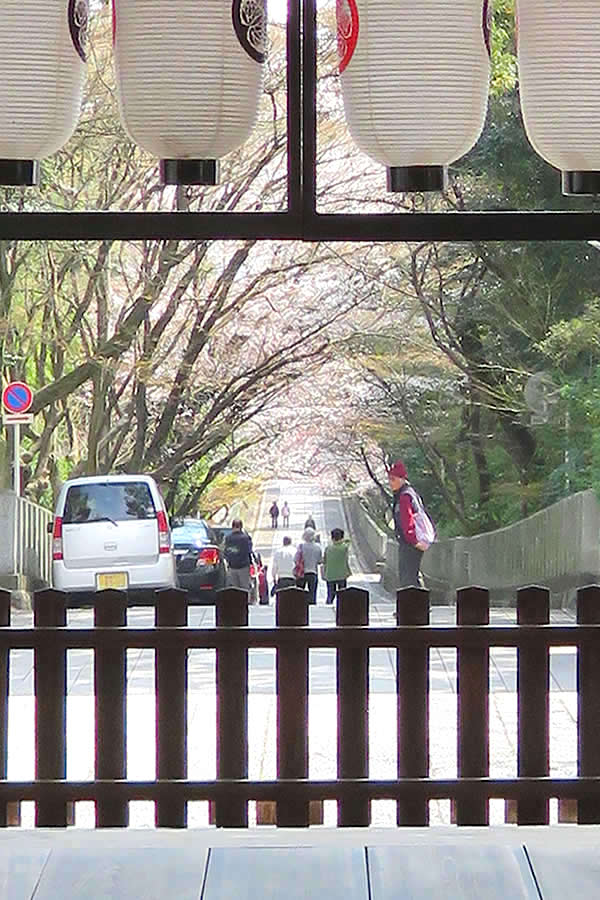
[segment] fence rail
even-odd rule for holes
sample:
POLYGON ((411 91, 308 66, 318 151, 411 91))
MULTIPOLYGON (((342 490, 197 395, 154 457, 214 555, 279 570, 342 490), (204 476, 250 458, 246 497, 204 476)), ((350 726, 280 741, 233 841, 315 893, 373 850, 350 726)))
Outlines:
POLYGON ((65 595, 49 590, 35 593, 33 628, 10 628, 10 593, 0 592, 0 789, 0 825, 8 824, 7 804, 27 800, 36 802, 36 826, 66 826, 70 801, 95 801, 97 827, 126 827, 130 800, 154 800, 156 826, 186 827, 188 801, 213 800, 215 824, 228 827, 248 826, 248 800, 275 801, 278 826, 308 826, 311 801, 336 799, 340 826, 367 826, 370 821, 370 800, 396 800, 398 825, 427 825, 429 799, 451 799, 457 824, 487 825, 489 798, 501 798, 515 805, 518 824, 548 824, 550 798, 576 801, 579 823, 600 823, 600 586, 579 589, 576 626, 549 626, 549 591, 533 586, 517 591, 517 626, 489 626, 489 592, 476 586, 457 591, 457 626, 430 627, 428 593, 415 587, 397 593, 397 627, 368 627, 368 593, 351 587, 339 596, 335 628, 308 628, 308 594, 295 588, 278 593, 275 628, 249 628, 246 594, 232 588, 219 593, 215 628, 187 627, 187 595, 179 590, 157 593, 154 628, 126 628, 127 595, 108 590, 96 597, 94 629, 66 628, 65 595), (156 781, 126 780, 126 649, 143 647, 155 650, 156 722, 156 781), (195 781, 187 779, 187 651, 194 648, 216 649, 217 729, 217 780, 195 781), (248 780, 248 649, 255 647, 275 647, 277 663, 277 781, 248 780), (308 650, 319 646, 337 649, 337 780, 308 780, 308 650), (94 781, 66 781, 66 651, 78 648, 94 649, 96 748, 94 781), (549 779, 549 648, 566 645, 577 647, 578 709, 578 777, 549 779), (397 780, 368 779, 369 648, 395 647, 397 658, 397 780), (517 647, 518 743, 518 778, 489 778, 489 650, 498 646, 517 647), (457 779, 429 779, 429 650, 440 647, 457 648, 457 779), (34 650, 35 729, 35 781, 7 782, 8 665, 11 651, 25 646, 34 650))

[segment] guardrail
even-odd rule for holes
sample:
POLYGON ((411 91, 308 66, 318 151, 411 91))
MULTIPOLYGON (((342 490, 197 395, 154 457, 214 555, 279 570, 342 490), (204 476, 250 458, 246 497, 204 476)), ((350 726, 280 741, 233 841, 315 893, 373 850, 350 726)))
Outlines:
POLYGON ((0 489, 0 526, 2 530, 2 540, 0 544, 0 586, 11 589, 25 587, 31 591, 51 584, 51 537, 47 531, 47 526, 52 520, 52 512, 17 495, 12 491, 0 489))
MULTIPOLYGON (((424 556, 421 568, 434 603, 451 604, 457 589, 464 584, 484 583, 490 589, 493 604, 506 604, 514 595, 519 585, 530 583, 542 584, 550 589, 554 606, 572 605, 576 588, 597 581, 600 574, 600 504, 594 491, 586 490, 569 496, 526 518, 497 530, 468 537, 447 538, 434 543, 424 556)), ((389 537, 373 522, 357 495, 347 495, 342 498, 346 515, 356 546, 373 572, 379 560, 385 559, 382 576, 385 589, 393 593, 399 585, 399 563, 397 541, 389 537)))
POLYGON ((371 518, 362 504, 360 497, 357 493, 342 495, 342 504, 346 519, 353 541, 354 550, 362 564, 366 565, 367 570, 375 572, 379 567, 383 568, 383 564, 386 558, 388 536, 371 518))
POLYGON ((51 546, 52 540, 47 530, 47 526, 53 519, 52 513, 48 510, 21 497, 15 497, 14 573, 18 575, 25 575, 38 589, 42 584, 47 585, 51 584, 51 546))
MULTIPOLYGON (((501 601, 514 594, 516 587, 525 583, 544 584, 555 595, 556 605, 570 604, 576 588, 597 581, 600 574, 600 505, 594 491, 588 490, 571 495, 528 517, 503 528, 473 536, 445 539, 433 545, 424 556, 422 568, 428 587, 439 592, 444 603, 462 584, 483 583, 490 589, 493 598, 501 601)), ((391 559, 395 551, 392 545, 388 554, 393 571, 397 572, 397 559, 391 559)))
POLYGON ((185 828, 188 801, 213 800, 216 825, 230 827, 248 826, 248 800, 275 801, 278 826, 308 826, 310 801, 337 800, 339 826, 368 826, 371 799, 391 799, 397 802, 397 824, 419 826, 428 823, 428 800, 450 797, 459 825, 487 825, 489 798, 516 801, 518 824, 548 824, 549 798, 576 800, 579 823, 600 823, 600 586, 579 590, 577 625, 549 625, 549 592, 536 586, 520 589, 517 599, 517 626, 489 626, 489 594, 480 587, 463 588, 457 592, 457 626, 430 626, 428 592, 413 587, 397 593, 397 627, 368 627, 368 592, 350 588, 340 594, 335 628, 308 628, 308 594, 295 588, 278 593, 275 628, 249 628, 246 593, 230 588, 219 593, 215 628, 187 627, 187 594, 176 590, 157 593, 154 628, 125 628, 127 596, 110 590, 97 595, 94 628, 66 628, 65 596, 51 589, 35 593, 33 628, 10 628, 10 593, 0 592, 0 808, 0 824, 8 824, 7 804, 32 799, 36 804, 36 826, 65 826, 70 801, 95 801, 97 827, 127 827, 129 800, 154 801, 156 826, 185 828), (151 648, 156 653, 156 781, 126 780, 126 648, 151 648), (212 781, 187 780, 187 652, 194 648, 216 648, 217 736, 217 779, 212 781), (368 779, 368 715, 369 651, 373 646, 397 649, 398 778, 390 780, 368 779), (66 651, 77 647, 94 650, 96 749, 94 779, 88 782, 66 781, 66 651), (329 781, 308 780, 308 650, 319 646, 337 650, 337 779, 329 781), (458 778, 439 780, 428 778, 429 649, 456 647, 458 686, 458 778), (248 649, 260 647, 275 648, 277 657, 277 780, 248 780, 248 649), (549 778, 549 648, 566 645, 578 648, 578 778, 549 778), (518 778, 489 778, 489 650, 500 646, 518 649, 518 778), (16 648, 34 648, 36 777, 30 782, 6 782, 9 655, 16 648))

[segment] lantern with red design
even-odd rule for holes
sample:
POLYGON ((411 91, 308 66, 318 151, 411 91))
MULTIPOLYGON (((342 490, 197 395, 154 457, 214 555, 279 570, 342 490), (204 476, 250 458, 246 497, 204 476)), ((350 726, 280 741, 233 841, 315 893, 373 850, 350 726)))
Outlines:
POLYGON ((544 159, 562 172, 562 189, 564 194, 600 194, 600 31, 598 3, 593 0, 574 0, 566 6, 557 0, 544 0, 544 3, 518 2, 518 56, 521 105, 526 133, 535 151, 544 159))
POLYGON ((39 182, 39 160, 54 153, 64 145, 75 129, 79 115, 85 75, 85 53, 88 18, 88 0, 4 0, 1 5, 0 50, 0 185, 31 185, 39 182))
POLYGON ((243 144, 253 129, 258 112, 266 47, 266 0, 113 0, 115 54, 119 100, 123 124, 133 141, 160 159, 161 179, 168 184, 214 184, 218 182, 219 159, 243 144))
POLYGON ((477 141, 485 121, 489 78, 489 0, 383 0, 337 0, 337 23, 341 82, 347 123, 354 141, 367 155, 388 168, 388 189, 393 191, 438 190, 445 186, 447 165, 464 155, 477 141))

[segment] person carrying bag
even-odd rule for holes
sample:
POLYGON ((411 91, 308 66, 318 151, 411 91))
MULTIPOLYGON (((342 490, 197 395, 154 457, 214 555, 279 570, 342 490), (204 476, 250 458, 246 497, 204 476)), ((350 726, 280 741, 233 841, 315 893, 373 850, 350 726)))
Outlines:
POLYGON ((316 604, 316 599, 318 579, 318 568, 322 561, 322 549, 320 545, 315 539, 315 531, 311 528, 306 528, 303 535, 303 539, 297 550, 295 560, 295 573, 302 571, 302 575, 296 574, 298 587, 305 588, 309 591, 309 604, 316 604))

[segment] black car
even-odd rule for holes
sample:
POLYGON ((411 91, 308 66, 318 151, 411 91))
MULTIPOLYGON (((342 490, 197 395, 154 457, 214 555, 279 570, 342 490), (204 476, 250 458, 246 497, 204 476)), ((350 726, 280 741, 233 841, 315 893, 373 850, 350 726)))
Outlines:
POLYGON ((173 523, 172 532, 173 551, 175 557, 177 578, 180 587, 188 591, 194 600, 209 603, 215 603, 217 589, 225 587, 226 577, 225 562, 217 535, 208 523, 201 519, 186 518, 173 523))

